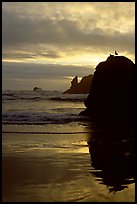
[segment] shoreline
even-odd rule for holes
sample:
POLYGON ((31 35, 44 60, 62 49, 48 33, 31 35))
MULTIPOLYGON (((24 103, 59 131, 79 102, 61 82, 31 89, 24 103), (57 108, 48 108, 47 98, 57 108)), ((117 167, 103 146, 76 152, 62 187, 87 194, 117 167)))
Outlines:
POLYGON ((72 202, 135 202, 135 184, 129 184, 128 187, 120 191, 110 193, 106 185, 103 184, 101 178, 100 179, 93 173, 99 171, 92 166, 89 148, 87 143, 88 139, 88 134, 76 134, 72 135, 68 134, 53 135, 43 134, 7 134, 3 133, 2 138, 3 136, 2 171, 2 192, 3 202, 72 202))

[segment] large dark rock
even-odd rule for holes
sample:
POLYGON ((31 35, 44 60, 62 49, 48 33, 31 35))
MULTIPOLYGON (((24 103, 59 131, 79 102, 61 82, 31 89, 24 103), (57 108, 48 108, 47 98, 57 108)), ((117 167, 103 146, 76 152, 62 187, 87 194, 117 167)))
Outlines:
POLYGON ((107 60, 98 64, 94 73, 94 77, 93 78, 91 87, 90 92, 85 102, 86 109, 82 112, 79 114, 89 116, 93 119, 97 120, 98 121, 112 121, 115 123, 119 122, 123 120, 128 123, 132 123, 134 121, 135 101, 135 64, 129 59, 123 56, 111 56, 107 58, 107 60))
POLYGON ((71 82, 71 87, 62 93, 67 94, 88 94, 90 91, 90 89, 92 81, 93 75, 87 75, 89 76, 84 76, 78 84, 78 78, 77 76, 73 78, 73 80, 71 82))

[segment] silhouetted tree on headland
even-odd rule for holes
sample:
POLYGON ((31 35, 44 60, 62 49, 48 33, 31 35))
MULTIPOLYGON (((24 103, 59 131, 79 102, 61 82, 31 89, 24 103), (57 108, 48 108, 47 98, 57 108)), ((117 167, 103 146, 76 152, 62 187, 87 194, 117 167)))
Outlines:
POLYGON ((85 102, 86 109, 82 112, 81 111, 80 115, 90 116, 93 120, 104 122, 102 121, 108 122, 112 121, 116 123, 121 122, 124 120, 124 123, 131 124, 133 125, 135 108, 135 64, 129 59, 123 56, 118 56, 110 55, 107 59, 107 60, 98 64, 94 73, 94 77, 93 78, 91 87, 90 92, 85 102))

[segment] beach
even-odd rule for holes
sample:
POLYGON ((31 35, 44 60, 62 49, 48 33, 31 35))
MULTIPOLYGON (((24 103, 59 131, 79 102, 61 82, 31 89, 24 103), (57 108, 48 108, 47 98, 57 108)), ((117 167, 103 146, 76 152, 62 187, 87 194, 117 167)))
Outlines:
POLYGON ((82 100, 83 96, 78 100, 74 99, 72 100, 66 96, 59 97, 52 101, 47 97, 46 93, 40 94, 41 98, 34 99, 38 93, 31 93, 33 97, 25 93, 29 98, 21 99, 14 91, 13 95, 4 95, 3 102, 2 147, 2 201, 5 202, 135 202, 134 159, 132 148, 133 142, 129 137, 127 140, 105 141, 104 143, 94 137, 94 132, 88 121, 77 115, 84 108, 82 100), (11 99, 14 100, 7 100, 7 97, 11 99), (42 98, 46 96, 48 99, 42 98))
POLYGON ((99 171, 94 169, 92 165, 87 142, 88 138, 88 134, 59 134, 61 135, 53 134, 40 134, 42 135, 34 134, 6 134, 3 135, 3 145, 5 144, 5 148, 3 147, 2 175, 3 183, 2 189, 3 193, 3 202, 74 202, 124 202, 130 202, 135 201, 135 185, 134 183, 127 185, 128 187, 123 190, 115 192, 110 192, 106 185, 96 179, 99 179, 92 173, 99 171))

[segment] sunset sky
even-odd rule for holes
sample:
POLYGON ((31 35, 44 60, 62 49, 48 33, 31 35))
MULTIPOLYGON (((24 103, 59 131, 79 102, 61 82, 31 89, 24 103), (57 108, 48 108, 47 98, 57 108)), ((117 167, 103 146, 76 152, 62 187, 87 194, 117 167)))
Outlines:
POLYGON ((105 61, 109 54, 114 54, 115 50, 121 55, 123 55, 135 62, 135 2, 4 2, 2 4, 2 86, 3 90, 7 89, 14 90, 32 90, 36 86, 40 87, 44 90, 59 90, 63 91, 69 88, 71 79, 77 75, 79 79, 84 76, 94 73, 95 68, 100 61, 105 61))

